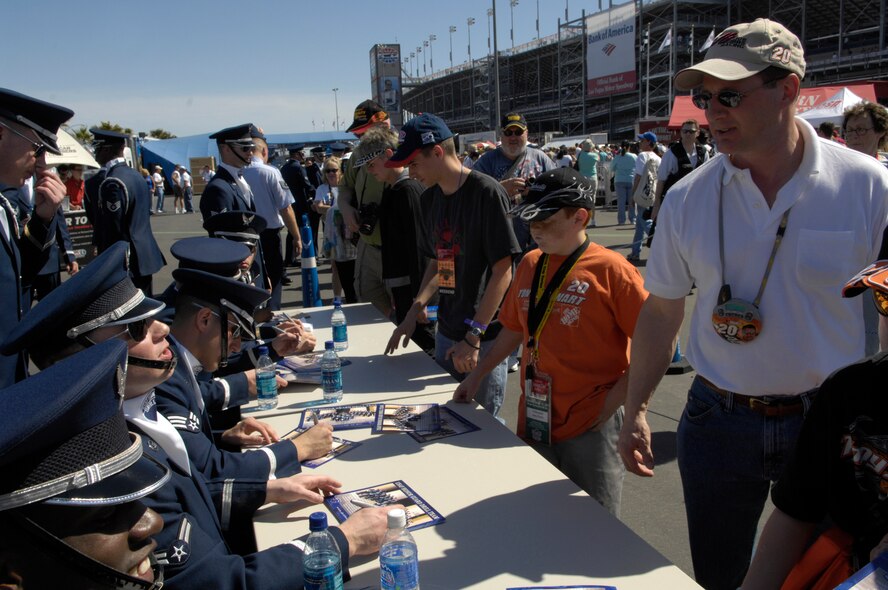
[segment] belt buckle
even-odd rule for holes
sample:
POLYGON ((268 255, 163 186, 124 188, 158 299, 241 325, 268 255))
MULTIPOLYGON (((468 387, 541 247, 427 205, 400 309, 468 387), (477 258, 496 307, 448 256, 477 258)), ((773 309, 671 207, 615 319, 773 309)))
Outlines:
POLYGON ((749 405, 750 409, 756 410, 758 406, 761 406, 761 409, 767 411, 768 408, 774 407, 772 403, 760 397, 751 397, 749 400, 749 405))

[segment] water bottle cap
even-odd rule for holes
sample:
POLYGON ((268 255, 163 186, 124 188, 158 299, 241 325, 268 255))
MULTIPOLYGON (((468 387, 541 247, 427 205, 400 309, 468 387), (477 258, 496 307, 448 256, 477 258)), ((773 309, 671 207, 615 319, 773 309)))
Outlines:
POLYGON ((406 512, 402 509, 394 509, 387 512, 387 528, 391 529, 402 528, 406 527, 406 512))
POLYGON ((330 340, 326 341, 325 342, 325 350, 333 350, 334 348, 334 341, 330 340))
POLYGON ((315 512, 310 515, 309 522, 310 531, 314 532, 317 531, 321 531, 326 530, 328 526, 326 513, 322 512, 315 512))
POLYGON ((341 302, 340 298, 336 297, 333 300, 334 307, 339 307, 341 306, 341 302))
POLYGON ((263 355, 267 356, 268 354, 268 347, 266 346, 260 346, 259 348, 259 352, 260 356, 264 356, 263 355))

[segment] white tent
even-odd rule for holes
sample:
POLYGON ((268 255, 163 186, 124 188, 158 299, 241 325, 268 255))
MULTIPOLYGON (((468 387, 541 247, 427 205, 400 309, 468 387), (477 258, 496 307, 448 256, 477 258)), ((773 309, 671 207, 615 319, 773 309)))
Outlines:
POLYGON ((61 155, 57 155, 47 152, 45 157, 47 165, 51 167, 65 164, 69 165, 76 164, 86 167, 96 168, 100 168, 100 166, 91 154, 68 133, 64 129, 59 129, 57 135, 61 155))
POLYGON ((844 87, 831 97, 819 103, 815 108, 802 112, 799 116, 805 119, 812 125, 816 127, 821 123, 827 121, 831 121, 837 125, 841 125, 843 118, 843 114, 846 109, 864 100, 846 87, 844 87))

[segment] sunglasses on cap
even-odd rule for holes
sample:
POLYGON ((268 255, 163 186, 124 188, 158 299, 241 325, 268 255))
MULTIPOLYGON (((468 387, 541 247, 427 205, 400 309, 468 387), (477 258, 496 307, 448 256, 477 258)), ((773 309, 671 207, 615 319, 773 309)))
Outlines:
POLYGON ((516 136, 520 136, 524 134, 525 130, 518 128, 511 128, 503 130, 502 135, 508 137, 516 136))
POLYGON ((692 95, 692 101, 695 106, 702 110, 706 110, 710 108, 712 99, 714 96, 720 104, 728 108, 737 108, 741 103, 743 99, 752 93, 770 84, 788 76, 789 72, 784 70, 786 73, 763 81, 760 85, 744 92, 733 90, 722 90, 714 95, 707 91, 698 92, 692 95))
POLYGON ((35 158, 39 157, 47 151, 47 146, 41 142, 36 142, 30 138, 29 138, 12 127, 0 121, 0 125, 7 129, 14 134, 23 139, 30 144, 35 158))

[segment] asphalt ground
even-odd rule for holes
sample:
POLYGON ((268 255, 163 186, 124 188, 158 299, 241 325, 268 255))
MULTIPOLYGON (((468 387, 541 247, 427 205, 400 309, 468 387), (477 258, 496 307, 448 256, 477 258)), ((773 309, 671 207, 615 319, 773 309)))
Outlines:
MULTIPOLYGON (((643 478, 627 473, 623 491, 621 520, 646 541, 686 573, 693 576, 680 478, 676 458, 676 431, 690 384, 696 373, 692 372, 664 376, 650 406, 648 418, 651 427, 656 468, 654 478, 643 478)), ((154 234, 169 264, 154 276, 154 292, 161 292, 170 282, 175 260, 169 253, 170 244, 182 237, 205 235, 198 207, 199 197, 195 197, 195 213, 178 215, 172 214, 172 197, 167 197, 166 212, 151 217, 154 234)), ((591 240, 623 254, 628 254, 634 230, 633 224, 617 225, 616 210, 599 209, 596 213, 597 226, 587 230, 591 240)), ((518 372, 509 375, 509 384, 502 414, 507 424, 515 432, 520 388, 518 372)), ((283 288, 282 307, 301 307, 302 301, 300 268, 286 268, 293 285, 283 288)), ((332 287, 329 261, 319 260, 318 267, 321 295, 326 305, 332 303, 332 287)), ((693 292, 686 299, 685 320, 681 330, 681 345, 688 341, 687 326, 695 296, 693 292)), ((644 263, 649 250, 644 248, 638 265, 641 273, 645 273, 644 263)), ((767 517, 772 508, 769 501, 763 519, 767 517)))

